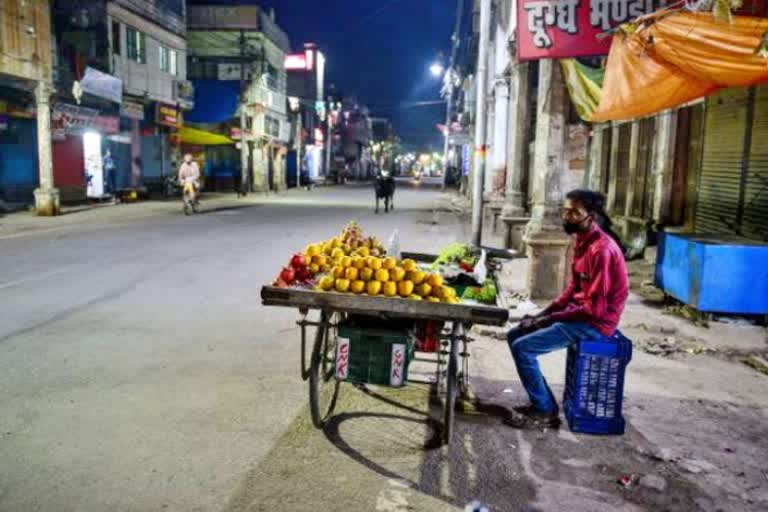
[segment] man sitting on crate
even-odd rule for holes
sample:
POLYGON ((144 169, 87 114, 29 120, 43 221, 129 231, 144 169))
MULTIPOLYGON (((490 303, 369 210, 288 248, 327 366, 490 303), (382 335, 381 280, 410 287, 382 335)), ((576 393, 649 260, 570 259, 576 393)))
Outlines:
POLYGON ((623 255, 616 236, 610 229, 611 222, 604 210, 605 197, 601 194, 590 190, 575 190, 567 193, 562 212, 563 227, 566 233, 575 236, 574 254, 571 280, 567 287, 555 301, 536 316, 525 316, 519 324, 508 333, 508 341, 522 383, 529 396, 530 404, 515 409, 516 413, 504 421, 507 425, 521 429, 553 428, 559 426, 559 410, 553 394, 539 368, 537 356, 561 349, 585 339, 597 339, 614 335, 628 296, 628 274, 623 255))

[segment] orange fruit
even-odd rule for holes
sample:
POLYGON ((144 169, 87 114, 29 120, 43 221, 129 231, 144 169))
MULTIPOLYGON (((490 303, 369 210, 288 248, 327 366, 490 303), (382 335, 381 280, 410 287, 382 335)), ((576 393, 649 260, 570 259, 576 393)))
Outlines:
POLYGON ((350 282, 348 279, 340 278, 341 279, 336 279, 335 283, 335 287, 336 291, 343 293, 348 291, 349 290, 350 282))
POLYGON ((337 247, 332 250, 331 255, 332 259, 335 261, 340 259, 344 257, 344 253, 343 250, 337 247))
POLYGON ((426 273, 420 270, 416 270, 411 272, 408 272, 406 278, 414 282, 414 284, 418 285, 423 283, 426 277, 426 273))
POLYGON ((305 254, 310 258, 320 254, 322 251, 321 247, 316 244, 311 244, 306 247, 305 254))
POLYGON ((394 282, 390 281, 383 283, 383 294, 387 297, 393 297, 397 295, 397 284, 394 282))
POLYGON ((390 276, 389 275, 389 271, 384 269, 380 269, 375 271, 375 278, 376 280, 381 282, 385 282, 389 281, 390 276))
POLYGON ((353 263, 352 257, 348 256, 344 256, 341 260, 341 265, 346 268, 352 266, 352 261, 353 263))
POLYGON ((366 286, 366 290, 368 294, 369 295, 374 296, 378 295, 381 291, 382 285, 382 283, 378 281, 369 281, 366 286))
POLYGON ((390 271, 391 279, 396 282, 402 281, 405 278, 406 272, 403 268, 399 267, 395 267, 390 271))
POLYGON ((315 264, 321 267, 327 263, 327 259, 326 256, 321 254, 322 255, 317 255, 312 257, 311 262, 313 264, 315 264))
POLYGON ((425 283, 422 283, 416 287, 416 293, 422 297, 426 297, 430 296, 432 288, 429 284, 425 283))
POLYGON ((381 269, 383 264, 381 259, 375 257, 371 257, 368 261, 368 267, 376 271, 380 269, 381 269))
POLYGON ((364 281, 360 280, 355 280, 357 281, 352 282, 350 288, 353 293, 359 294, 365 291, 366 287, 366 283, 364 281))
POLYGON ((349 267, 345 269, 345 278, 351 281, 357 280, 359 276, 359 271, 357 268, 353 267, 349 267))
POLYGON ((427 283, 433 287, 438 287, 443 285, 443 277, 438 274, 430 274, 427 279, 427 283))
POLYGON ((397 264, 397 260, 392 257, 388 257, 384 259, 383 264, 383 268, 389 270, 393 269, 395 268, 397 264))
POLYGON ((414 291, 414 283, 407 280, 398 282, 398 293, 403 297, 408 297, 412 295, 414 291))
POLYGON ((368 257, 370 254, 370 250, 368 247, 364 246, 363 246, 359 248, 357 252, 361 257, 368 257))
POLYGON ((320 280, 319 285, 320 288, 325 291, 329 291, 333 289, 335 284, 335 279, 331 276, 325 276, 320 280))
POLYGON ((421 296, 417 295, 414 294, 409 297, 409 299, 419 301, 423 300, 421 296))
POLYGON ((412 272, 416 270, 417 270, 417 262, 412 259, 404 259, 401 264, 404 270, 408 272, 412 272))
POLYGON ((370 268, 364 268, 359 271, 359 278, 364 281, 370 281, 374 276, 374 270, 370 268))
POLYGON ((313 264, 309 265, 309 270, 313 275, 319 273, 320 269, 320 266, 316 264, 313 264))
POLYGON ((428 296, 426 300, 429 302, 435 303, 439 303, 440 301, 440 299, 436 297, 430 296, 429 298, 428 296))
POLYGON ((353 257, 352 266, 356 268, 357 269, 361 269, 365 267, 365 258, 361 257, 357 256, 359 257, 353 257))
POLYGON ((336 278, 336 279, 344 277, 345 271, 344 267, 340 266, 337 266, 332 269, 331 273, 332 277, 336 278))

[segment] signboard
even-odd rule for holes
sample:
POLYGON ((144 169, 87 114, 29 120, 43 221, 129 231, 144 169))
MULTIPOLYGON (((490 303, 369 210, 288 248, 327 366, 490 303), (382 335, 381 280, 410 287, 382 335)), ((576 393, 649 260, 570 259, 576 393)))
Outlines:
POLYGON ((126 100, 122 103, 120 112, 121 116, 131 119, 142 121, 144 120, 144 105, 140 103, 135 102, 126 100))
POLYGON ((390 380, 390 385, 393 387, 398 387, 402 386, 404 379, 405 365, 406 353, 405 355, 406 346, 402 344, 392 344, 392 351, 391 367, 390 380))
POLYGON ((611 37, 597 37, 614 27, 667 5, 667 0, 518 0, 518 40, 517 44, 518 56, 521 60, 548 58, 569 58, 583 56, 607 55, 610 49, 611 37))
POLYGON ((308 69, 307 64, 307 60, 305 54, 293 54, 291 55, 286 55, 284 62, 284 66, 286 70, 300 70, 304 71, 308 69))
POLYGON ((78 133, 93 126, 99 110, 62 103, 57 103, 53 108, 51 120, 52 128, 52 137, 56 140, 61 140, 65 138, 67 133, 78 133))
POLYGON ((349 369, 350 343, 350 339, 338 337, 337 340, 336 367, 336 378, 341 381, 347 380, 349 369))
POLYGON ((119 125, 119 118, 116 116, 96 116, 93 120, 92 127, 96 129, 105 134, 116 134, 120 132, 119 125))
POLYGON ((176 106, 158 102, 157 107, 156 123, 160 125, 172 127, 176 128, 180 126, 180 119, 178 110, 176 106))
POLYGON ((118 103, 122 103, 122 81, 114 76, 104 73, 93 68, 87 67, 84 75, 79 84, 82 91, 92 95, 118 103))
POLYGON ((194 87, 191 81, 187 80, 176 80, 174 83, 174 99, 184 108, 191 109, 194 105, 194 87))

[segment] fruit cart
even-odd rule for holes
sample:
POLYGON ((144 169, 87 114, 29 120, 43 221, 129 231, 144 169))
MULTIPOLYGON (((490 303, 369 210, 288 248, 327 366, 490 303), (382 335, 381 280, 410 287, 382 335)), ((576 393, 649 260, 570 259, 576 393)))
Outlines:
MULTIPOLYGON (((350 315, 363 315, 395 322, 402 320, 443 322, 450 327, 443 338, 442 350, 438 350, 437 389, 443 396, 443 417, 442 440, 446 445, 450 442, 453 429, 456 398, 462 385, 467 385, 468 369, 467 331, 473 324, 494 325, 504 325, 508 318, 508 311, 503 308, 485 305, 437 303, 379 296, 357 295, 287 287, 264 286, 261 291, 263 305, 297 308, 302 318, 297 322, 301 329, 301 339, 302 379, 309 381, 309 397, 312 420, 316 428, 322 428, 333 412, 337 400, 341 382, 337 372, 337 351, 340 346, 339 328, 350 315), (308 366, 306 352, 309 328, 315 329, 308 366), (310 310, 320 311, 319 320, 309 320, 308 315, 310 310)), ((434 255, 402 255, 423 261, 433 261, 434 255)))

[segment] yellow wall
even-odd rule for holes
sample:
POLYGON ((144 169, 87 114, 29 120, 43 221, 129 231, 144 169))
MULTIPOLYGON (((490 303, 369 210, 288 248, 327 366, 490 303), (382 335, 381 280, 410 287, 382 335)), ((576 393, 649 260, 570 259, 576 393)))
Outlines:
POLYGON ((49 0, 0 0, 0 73, 30 80, 51 80, 50 15, 50 9, 49 0))

